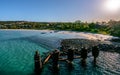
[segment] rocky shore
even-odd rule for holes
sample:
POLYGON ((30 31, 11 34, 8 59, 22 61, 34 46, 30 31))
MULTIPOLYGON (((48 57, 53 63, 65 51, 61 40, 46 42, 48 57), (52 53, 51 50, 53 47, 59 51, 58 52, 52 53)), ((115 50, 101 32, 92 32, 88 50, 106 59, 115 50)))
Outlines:
POLYGON ((88 51, 91 51, 91 48, 96 45, 97 45, 100 50, 103 51, 113 52, 117 52, 120 53, 120 43, 107 41, 91 40, 85 39, 64 39, 63 41, 62 39, 61 46, 63 46, 64 49, 62 50, 67 50, 68 48, 72 48, 77 50, 80 51, 82 47, 84 47, 88 49, 88 51))

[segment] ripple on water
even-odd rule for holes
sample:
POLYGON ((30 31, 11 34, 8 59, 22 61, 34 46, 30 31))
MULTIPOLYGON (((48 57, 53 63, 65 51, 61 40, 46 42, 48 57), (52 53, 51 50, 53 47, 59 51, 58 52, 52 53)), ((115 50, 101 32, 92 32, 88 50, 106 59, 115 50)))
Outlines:
MULTIPOLYGON (((116 53, 109 52, 105 52, 101 51, 99 56, 97 60, 97 64, 95 68, 94 65, 92 63, 93 58, 90 52, 89 54, 89 58, 87 58, 87 67, 82 67, 80 61, 82 60, 78 59, 74 59, 73 63, 73 67, 71 68, 69 68, 67 63, 65 62, 59 62, 60 66, 60 70, 58 74, 61 75, 119 75, 120 73, 120 61, 119 63, 120 59, 119 58, 120 54, 116 53)), ((50 67, 49 65, 45 67, 48 69, 44 69, 44 73, 43 71, 42 75, 47 75, 49 72, 49 75, 53 75, 52 71, 51 73, 50 71, 50 67)))
MULTIPOLYGON (((38 32, 34 32, 34 34, 31 30, 31 32, 25 32, 16 31, 18 32, 12 31, 13 32, 3 31, 5 32, 0 32, 0 75, 32 75, 34 70, 34 60, 33 58, 35 50, 39 50, 41 55, 45 52, 49 51, 44 47, 31 41, 31 42, 25 39, 14 39, 13 38, 27 37, 35 35, 40 35, 40 33, 38 32), (10 40, 10 39, 13 39, 14 40, 10 40), (5 39, 9 39, 9 40, 7 40, 5 39)), ((92 63, 93 57, 92 57, 90 52, 89 56, 90 55, 88 59, 87 57, 87 67, 85 68, 82 67, 80 63, 80 59, 74 59, 74 63, 72 68, 70 69, 69 70, 68 66, 66 62, 59 62, 60 64, 60 71, 55 75, 59 74, 60 75, 120 75, 120 55, 119 53, 111 52, 105 52, 101 51, 100 54, 100 55, 97 60, 97 65, 95 68, 92 63)), ((50 64, 46 64, 44 69, 43 70, 42 75, 52 75, 55 73, 52 73, 50 69, 51 69, 50 64)), ((46 34, 47 37, 45 38, 46 40, 48 36, 49 37, 54 36, 52 37, 59 36, 55 38, 59 38, 58 37, 64 38, 65 36, 60 36, 63 34, 56 34, 49 36, 51 35, 46 34)), ((72 35, 67 36, 66 34, 66 38, 72 35)), ((54 38, 49 39, 50 40, 54 38)), ((34 38, 33 36, 32 38, 34 38)))
POLYGON ((98 64, 101 69, 102 69, 103 73, 108 75, 111 74, 119 75, 120 73, 120 64, 119 60, 120 62, 119 56, 120 58, 120 54, 113 52, 100 52, 100 57, 98 59, 98 64))
MULTIPOLYGON (((33 60, 34 52, 35 50, 39 50, 41 52, 41 56, 43 52, 47 52, 48 51, 44 48, 40 46, 30 42, 23 40, 8 40, 10 41, 5 41, 1 43, 0 44, 0 75, 10 75, 8 74, 17 75, 15 74, 20 75, 33 74, 34 66, 33 67, 34 63, 33 60)), ((109 75, 119 75, 120 73, 120 55, 119 53, 111 52, 105 52, 101 51, 98 59, 97 60, 97 66, 95 67, 93 67, 92 63, 93 57, 92 57, 90 52, 89 54, 89 58, 87 58, 87 66, 88 67, 84 68, 80 65, 80 59, 74 59, 74 64, 72 69, 69 69, 67 63, 65 62, 59 62, 60 64, 60 70, 59 74, 62 75, 64 72, 64 75, 104 75, 102 74, 109 75)), ((48 63, 44 69, 42 74, 45 75, 51 75, 53 74, 50 69, 50 65, 48 63)))
POLYGON ((0 75, 8 75, 13 74, 17 75, 15 74, 19 75, 17 74, 21 75, 22 72, 22 75, 30 74, 33 73, 34 62, 33 62, 34 60, 34 56, 33 58, 35 50, 39 50, 41 55, 42 55, 44 51, 45 52, 49 51, 47 49, 33 43, 23 40, 11 40, 13 41, 9 40, 10 41, 6 40, 8 41, 2 41, 2 43, 0 43, 0 75))

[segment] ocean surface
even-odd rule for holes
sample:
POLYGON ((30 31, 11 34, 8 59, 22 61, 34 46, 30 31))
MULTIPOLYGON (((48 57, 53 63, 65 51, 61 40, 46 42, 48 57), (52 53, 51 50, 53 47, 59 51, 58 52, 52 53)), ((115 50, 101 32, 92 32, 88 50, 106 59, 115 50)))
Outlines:
MULTIPOLYGON (((59 47, 60 46, 60 42, 62 39, 71 38, 78 38, 78 35, 64 34, 59 33, 59 32, 52 31, 48 31, 30 30, 0 30, 0 75, 34 75, 34 54, 37 49, 39 51, 41 56, 45 53, 49 51, 59 47)), ((59 62, 60 65, 59 72, 55 73, 54 74, 51 70, 51 64, 46 64, 41 74, 42 75, 120 75, 120 54, 115 52, 105 52, 101 51, 99 56, 97 60, 97 64, 95 68, 92 63, 93 58, 90 52, 87 59, 87 65, 86 67, 82 67, 80 64, 81 59, 74 59, 72 68, 68 68, 68 66, 66 62, 59 62)), ((79 38, 87 38, 84 36, 79 36, 79 38)))

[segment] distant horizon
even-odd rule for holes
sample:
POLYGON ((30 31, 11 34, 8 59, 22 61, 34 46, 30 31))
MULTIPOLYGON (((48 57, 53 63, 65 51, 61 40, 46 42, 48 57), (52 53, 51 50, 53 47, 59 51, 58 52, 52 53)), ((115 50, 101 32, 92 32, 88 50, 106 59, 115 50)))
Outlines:
MULTIPOLYGON (((24 20, 0 20, 1 21, 19 21, 32 22, 74 22, 79 20, 70 21, 36 21, 24 20)), ((80 20, 82 22, 86 22, 90 23, 95 22, 93 23, 100 22, 106 22, 106 23, 110 21, 110 20, 115 21, 120 21, 120 20, 109 19, 108 21, 84 21, 80 20)))

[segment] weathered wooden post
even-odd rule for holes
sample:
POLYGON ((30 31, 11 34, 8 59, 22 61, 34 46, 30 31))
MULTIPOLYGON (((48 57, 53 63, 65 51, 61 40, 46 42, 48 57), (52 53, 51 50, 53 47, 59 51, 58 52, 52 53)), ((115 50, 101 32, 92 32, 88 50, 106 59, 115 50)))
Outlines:
POLYGON ((86 62, 87 54, 87 50, 84 46, 81 50, 81 55, 82 61, 81 59, 82 65, 82 66, 86 66, 86 62))
POLYGON ((52 65, 53 63, 52 67, 53 65, 53 70, 57 70, 59 66, 58 64, 59 58, 59 54, 60 54, 59 50, 55 50, 54 52, 53 50, 52 57, 52 65))
POLYGON ((60 50, 61 51, 65 51, 65 49, 64 45, 61 45, 60 50))
POLYGON ((42 65, 41 58, 38 51, 36 51, 34 57, 35 70, 35 73, 40 73, 42 69, 42 65))
POLYGON ((92 49, 92 55, 94 58, 93 62, 94 62, 95 65, 96 63, 96 59, 99 55, 99 50, 97 46, 93 46, 92 49))
POLYGON ((69 65, 70 64, 71 64, 74 58, 74 50, 72 49, 68 49, 67 57, 68 56, 67 58, 68 60, 69 65))

